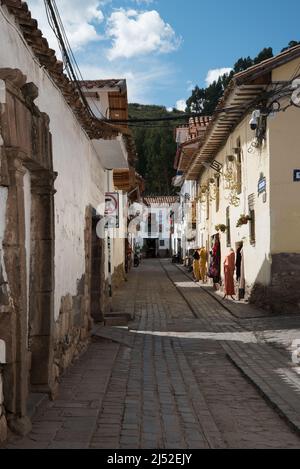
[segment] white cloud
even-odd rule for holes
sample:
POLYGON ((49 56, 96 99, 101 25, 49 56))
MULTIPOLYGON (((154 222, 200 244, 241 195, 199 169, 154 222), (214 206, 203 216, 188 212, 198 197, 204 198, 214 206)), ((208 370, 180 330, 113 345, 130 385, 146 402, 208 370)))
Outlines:
POLYGON ((144 4, 149 5, 155 2, 153 1, 155 0, 132 0, 139 5, 144 4))
MULTIPOLYGON (((101 39, 101 36, 97 33, 95 25, 101 23, 104 17, 100 7, 105 2, 97 0, 85 0, 83 3, 82 0, 60 0, 57 6, 68 38, 71 46, 75 51, 92 41, 96 41, 101 39)), ((38 20, 39 26, 45 36, 48 40, 50 47, 58 51, 58 46, 57 41, 48 23, 43 0, 27 0, 32 16, 38 20)))
POLYGON ((192 92, 194 90, 195 86, 195 85, 192 81, 188 80, 187 83, 187 90, 188 92, 192 92))
POLYGON ((176 109, 180 111, 183 111, 184 112, 186 108, 186 101, 183 99, 176 101, 176 109))
MULTIPOLYGON (((172 64, 164 62, 157 56, 153 57, 150 53, 165 53, 174 50, 179 46, 180 42, 171 26, 164 22, 157 11, 111 10, 113 0, 58 0, 57 4, 69 41, 74 52, 84 79, 127 78, 129 102, 139 102, 143 104, 151 104, 159 93, 173 85, 175 73, 172 64), (103 15, 105 5, 109 5, 110 14, 103 15), (108 43, 101 40, 109 41, 111 47, 107 51, 108 43), (112 62, 112 58, 122 58, 112 62), (140 56, 145 52, 145 57, 140 56)), ((56 50, 58 59, 61 56, 57 41, 48 23, 43 0, 27 0, 33 17, 38 20, 39 26, 49 43, 50 47, 56 50)), ((151 4, 149 0, 132 0, 132 4, 151 4)))
POLYGON ((220 69, 215 69, 209 70, 207 76, 205 80, 207 85, 208 86, 213 83, 213 82, 218 80, 219 77, 225 74, 229 74, 232 70, 232 68, 218 68, 220 69))
POLYGON ((174 51, 179 47, 181 40, 177 38, 175 33, 171 26, 162 19, 157 11, 153 10, 152 11, 138 12, 134 10, 127 10, 121 9, 112 13, 108 20, 107 29, 107 34, 112 40, 112 46, 108 51, 107 56, 110 61, 119 58, 126 58, 126 59, 151 53, 168 53, 174 51))

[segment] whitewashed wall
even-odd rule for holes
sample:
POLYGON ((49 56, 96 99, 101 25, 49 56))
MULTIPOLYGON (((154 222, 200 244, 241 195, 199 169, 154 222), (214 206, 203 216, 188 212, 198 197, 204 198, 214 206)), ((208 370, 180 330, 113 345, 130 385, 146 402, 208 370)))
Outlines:
POLYGON ((20 34, 16 33, 17 27, 14 22, 14 18, 8 13, 5 7, 0 6, 0 44, 5 44, 5 47, 0 47, 0 67, 19 68, 27 77, 27 81, 36 83, 39 90, 39 96, 35 102, 41 111, 47 113, 50 118, 50 129, 53 139, 53 149, 54 171, 58 171, 58 177, 55 183, 55 188, 57 192, 55 196, 55 319, 59 316, 60 299, 67 294, 75 295, 77 291, 77 284, 76 280, 81 278, 85 271, 84 241, 85 213, 86 206, 90 204, 96 207, 104 200, 104 172, 100 161, 91 144, 59 90, 49 77, 45 69, 40 66, 20 34))
MULTIPOLYGON (((206 203, 201 204, 201 223, 197 227, 205 242, 209 242, 211 237, 216 233, 215 225, 226 224, 226 208, 230 206, 231 236, 231 245, 234 250, 237 243, 243 241, 245 258, 245 273, 246 281, 250 285, 256 282, 268 285, 270 278, 270 181, 269 134, 262 148, 255 149, 251 154, 248 150, 255 136, 249 125, 250 114, 240 124, 231 135, 224 146, 215 159, 224 165, 226 160, 226 156, 232 154, 238 138, 241 138, 242 154, 242 192, 239 196, 240 202, 238 207, 231 206, 226 198, 228 194, 224 188, 224 177, 221 178, 220 187, 220 209, 216 212, 215 200, 210 203, 210 213, 209 220, 207 220, 206 203), (237 229, 236 225, 240 215, 249 213, 248 206, 248 198, 253 193, 255 197, 256 231, 256 245, 250 245, 249 234, 249 223, 237 229), (258 183, 261 172, 267 179, 267 198, 264 204, 262 196, 258 197, 258 183)), ((226 233, 220 233, 222 259, 221 270, 223 276, 223 261, 229 250, 227 243, 226 233)), ((206 170, 201 179, 202 183, 214 175, 214 170, 206 170)))

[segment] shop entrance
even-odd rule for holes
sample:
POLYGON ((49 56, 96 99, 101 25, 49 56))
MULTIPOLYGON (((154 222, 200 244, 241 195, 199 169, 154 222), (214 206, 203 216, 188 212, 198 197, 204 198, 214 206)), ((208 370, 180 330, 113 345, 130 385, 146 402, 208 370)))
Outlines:
POLYGON ((146 239, 144 244, 147 258, 157 258, 158 254, 158 244, 159 240, 157 239, 146 239))
POLYGON ((238 300, 241 300, 245 298, 245 266, 244 261, 243 242, 241 241, 236 243, 236 279, 238 284, 237 287, 237 296, 238 300))

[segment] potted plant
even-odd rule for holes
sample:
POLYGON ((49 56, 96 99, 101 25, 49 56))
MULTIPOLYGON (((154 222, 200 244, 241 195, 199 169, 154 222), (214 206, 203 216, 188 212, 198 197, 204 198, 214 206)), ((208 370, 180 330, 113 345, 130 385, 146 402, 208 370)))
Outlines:
POLYGON ((224 224, 220 224, 215 226, 216 231, 219 231, 217 232, 222 231, 220 232, 225 233, 227 229, 227 226, 224 224))
POLYGON ((251 221, 251 217, 248 215, 243 214, 241 215, 240 216, 236 226, 239 227, 243 226, 244 225, 248 224, 249 221, 251 221))
POLYGON ((235 156, 231 154, 227 155, 227 158, 228 162, 234 162, 235 160, 235 156))

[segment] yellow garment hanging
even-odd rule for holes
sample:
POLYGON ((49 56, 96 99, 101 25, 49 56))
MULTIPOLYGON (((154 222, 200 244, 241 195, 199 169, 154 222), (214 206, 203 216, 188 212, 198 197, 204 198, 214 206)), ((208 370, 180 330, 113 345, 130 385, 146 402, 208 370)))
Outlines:
POLYGON ((196 281, 199 281, 200 279, 200 265, 199 260, 194 260, 193 265, 193 270, 194 276, 196 281))

